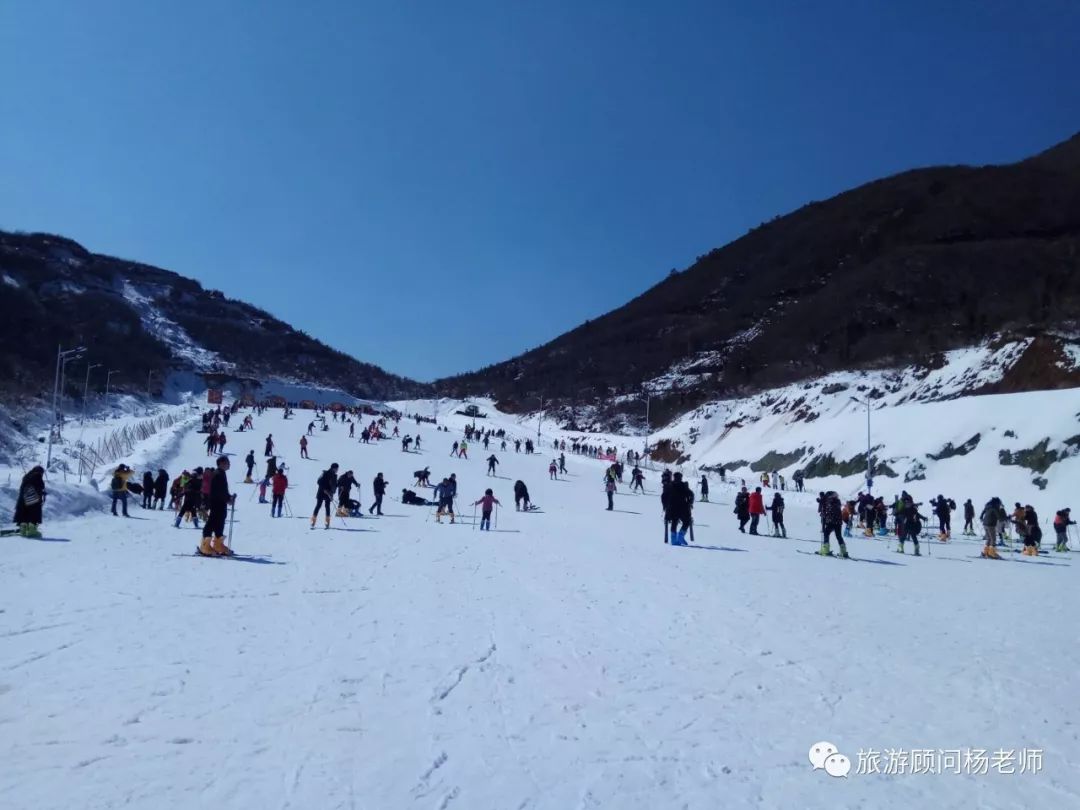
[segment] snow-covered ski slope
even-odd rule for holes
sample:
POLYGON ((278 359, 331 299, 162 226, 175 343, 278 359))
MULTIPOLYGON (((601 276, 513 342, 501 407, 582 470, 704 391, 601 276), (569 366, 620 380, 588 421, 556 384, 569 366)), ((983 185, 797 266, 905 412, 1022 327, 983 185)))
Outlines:
MULTIPOLYGON (((423 808, 433 810, 722 807, 1011 808, 1080 806, 1075 678, 1080 656, 1071 629, 1080 608, 1073 554, 1029 558, 1005 551, 1001 562, 977 560, 979 544, 962 538, 901 557, 890 540, 852 539, 853 562, 817 557, 812 496, 788 494, 788 540, 741 535, 731 519, 731 491, 713 482, 713 502, 697 505, 696 548, 664 545, 654 473, 646 496, 618 493, 615 512, 605 512, 600 463, 568 455, 569 478, 548 481, 549 451, 531 457, 497 450, 499 478, 486 478, 483 447, 471 443, 468 461, 447 456, 466 418, 440 414, 451 434, 422 425, 423 452, 404 454, 396 440, 363 446, 338 422, 311 438, 310 461, 299 460, 297 443, 311 414, 284 421, 278 410, 256 418, 255 434, 228 434, 237 502, 233 546, 249 560, 192 558, 199 533, 132 504, 129 521, 100 513, 44 524, 46 542, 4 537, 0 570, 0 806, 7 808, 423 808), (456 471, 463 522, 439 525, 422 509, 386 499, 383 518, 333 520, 331 530, 308 529, 317 475, 332 461, 358 473, 366 515, 374 473, 383 472, 395 498, 424 465, 435 480, 456 471), (870 749, 1011 749, 1016 773, 857 775, 858 753, 870 749), (262 442, 272 432, 289 466, 291 517, 272 520, 243 479, 242 455, 253 448, 263 470, 262 442), (850 778, 832 778, 808 763, 810 745, 831 741, 854 765, 850 778), (490 485, 503 503, 491 534, 474 530, 470 505, 490 485), (523 478, 541 512, 515 514, 510 487, 523 478), (1019 774, 1019 749, 1043 751, 1040 772, 1019 774)), ((207 462, 198 433, 181 438, 169 474, 207 462)), ((525 438, 536 428, 493 413, 487 421, 525 438)))

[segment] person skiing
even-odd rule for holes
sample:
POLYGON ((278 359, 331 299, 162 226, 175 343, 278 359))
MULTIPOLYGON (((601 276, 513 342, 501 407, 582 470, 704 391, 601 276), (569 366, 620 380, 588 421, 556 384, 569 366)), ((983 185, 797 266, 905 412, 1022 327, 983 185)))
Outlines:
POLYGON ((460 442, 458 449, 458 458, 465 458, 467 461, 467 444, 464 440, 460 442))
POLYGON ((692 522, 692 510, 694 499, 693 493, 689 485, 683 480, 681 472, 675 472, 667 490, 665 502, 665 519, 670 531, 670 544, 683 546, 687 545, 685 537, 692 522))
POLYGON ((1068 525, 1076 525, 1076 521, 1071 519, 1071 508, 1065 508, 1056 512, 1053 525, 1055 530, 1056 538, 1055 551, 1060 552, 1068 552, 1068 525))
POLYGON ((761 491, 761 487, 755 487, 754 492, 749 494, 748 499, 748 508, 750 516, 750 525, 749 534, 754 535, 758 535, 757 527, 760 519, 765 513, 763 498, 761 491))
POLYGON ((1042 532, 1035 509, 1029 504, 1024 507, 1025 513, 1024 521, 1026 525, 1026 531, 1024 535, 1024 545, 1023 554, 1033 556, 1037 556, 1041 546, 1042 532))
POLYGON ((217 451, 219 454, 223 454, 227 441, 227 436, 223 430, 219 435, 217 445, 217 451))
POLYGON ((994 496, 985 506, 979 518, 983 525, 985 536, 985 545, 980 557, 1000 559, 1000 556, 996 550, 996 532, 999 518, 998 511, 1001 507, 1001 500, 994 496))
POLYGON ((111 509, 112 516, 118 516, 116 511, 117 503, 120 502, 122 507, 122 516, 129 517, 127 509, 128 494, 128 479, 134 474, 134 470, 128 467, 124 464, 120 464, 115 471, 110 486, 112 500, 111 509))
POLYGON ((515 447, 515 451, 516 453, 520 453, 521 449, 521 440, 515 440, 514 443, 515 447))
POLYGON ((414 449, 418 454, 421 450, 421 435, 416 435, 414 443, 414 449))
POLYGON ((199 553, 208 556, 229 556, 233 554, 232 550, 225 545, 225 522, 230 504, 235 500, 229 492, 227 477, 230 462, 228 456, 220 456, 216 463, 216 469, 212 475, 209 496, 209 515, 203 527, 199 553))
POLYGON ((709 498, 709 485, 707 477, 703 474, 700 481, 701 502, 708 502, 709 498))
POLYGON ((267 461, 266 466, 265 478, 272 478, 275 473, 276 473, 278 468, 275 456, 270 456, 267 461))
POLYGON ((500 505, 500 501, 494 497, 492 489, 488 488, 485 492, 484 496, 475 502, 474 505, 481 505, 481 512, 480 531, 486 530, 490 531, 491 525, 491 517, 493 505, 500 505))
POLYGON ((167 472, 163 469, 159 469, 157 476, 154 482, 153 493, 153 501, 150 508, 163 511, 169 486, 169 477, 167 472))
POLYGON ((199 509, 201 498, 203 467, 197 467, 190 478, 186 482, 183 493, 183 498, 174 525, 178 529, 184 517, 193 522, 194 528, 199 529, 199 509))
POLYGON ((614 507, 613 501, 613 497, 617 490, 616 483, 616 478, 614 474, 614 470, 609 469, 605 475, 605 490, 607 497, 607 511, 613 511, 614 507))
POLYGON ((142 484, 142 502, 141 504, 143 509, 148 509, 152 508, 152 504, 154 488, 154 474, 148 470, 144 472, 142 484))
POLYGON ((274 443, 272 438, 272 434, 268 434, 266 438, 265 443, 264 456, 271 457, 273 454, 274 443))
POLYGON ((558 457, 559 465, 559 473, 565 475, 567 474, 566 461, 564 452, 560 452, 559 459, 558 457))
POLYGON ((382 516, 381 506, 384 494, 388 483, 384 480, 382 472, 378 472, 373 481, 374 502, 369 509, 369 514, 376 512, 378 516, 382 516))
POLYGON ((735 514, 739 522, 739 531, 744 534, 746 523, 750 521, 749 502, 749 495, 745 486, 743 486, 740 491, 735 497, 733 514, 735 514))
POLYGON ((411 435, 407 435, 401 439, 401 444, 402 448, 402 452, 409 452, 410 447, 412 443, 412 439, 411 435))
POLYGON ((344 517, 359 517, 359 513, 360 503, 356 500, 351 498, 351 490, 353 486, 358 486, 353 471, 350 470, 340 477, 338 481, 337 497, 338 501, 338 515, 344 517))
POLYGON ((457 455, 459 443, 455 440, 452 445, 452 450, 450 456, 453 457, 457 455))
POLYGON ((819 553, 824 556, 833 556, 830 546, 830 535, 834 533, 840 547, 839 557, 847 560, 849 556, 842 534, 841 502, 837 492, 824 493, 824 497, 819 506, 822 524, 823 540, 819 553))
POLYGON ((26 538, 40 539, 42 536, 39 528, 43 521, 43 505, 47 493, 44 484, 44 467, 37 465, 29 470, 22 478, 14 510, 13 521, 19 528, 19 535, 26 538))
POLYGON ((314 530, 320 507, 325 507, 325 530, 330 528, 330 511, 333 498, 337 488, 338 474, 337 476, 338 464, 333 462, 328 469, 323 472, 317 482, 316 504, 312 515, 310 528, 314 530))
POLYGON ((557 475, 558 469, 557 462, 554 458, 549 465, 549 480, 557 480, 557 475))
POLYGON ((964 513, 964 520, 965 520, 963 532, 964 536, 975 536, 973 522, 975 515, 975 509, 970 498, 963 503, 964 513))
POLYGON ((900 503, 902 508, 897 511, 897 524, 899 539, 898 553, 904 553, 905 540, 912 540, 914 547, 914 556, 920 556, 919 536, 926 518, 919 513, 918 508, 919 504, 916 504, 908 493, 903 492, 900 503))
POLYGON ((645 494, 643 473, 640 468, 635 466, 631 473, 631 484, 630 491, 632 492, 636 490, 642 492, 640 493, 645 494))
POLYGON ((204 442, 207 451, 206 454, 208 456, 212 455, 216 448, 218 438, 216 432, 212 431, 207 437, 204 442))
POLYGON ((497 458, 493 453, 492 455, 487 458, 487 462, 488 466, 486 475, 490 476, 496 476, 496 466, 500 463, 497 458))
POLYGON ((783 498, 779 491, 776 491, 769 508, 772 524, 773 536, 782 537, 786 539, 786 528, 784 522, 784 513, 785 503, 783 498))
POLYGON ((414 486, 424 486, 426 487, 431 486, 429 482, 430 471, 428 466, 422 470, 416 471, 414 475, 416 479, 414 486))
POLYGON ((245 463, 247 468, 244 483, 253 483, 253 478, 252 478, 255 461, 254 451, 252 449, 245 458, 245 463))
POLYGON ((521 480, 517 480, 514 485, 514 491, 515 507, 517 511, 521 511, 523 506, 525 511, 529 511, 531 507, 529 495, 526 485, 521 480))
POLYGON ((792 477, 796 487, 797 492, 804 492, 804 474, 801 470, 797 470, 793 473, 792 477))
POLYGON ((302 436, 299 441, 300 451, 300 456, 303 460, 309 458, 308 451, 308 441, 306 436, 302 436))
POLYGON ((448 478, 445 478, 435 487, 433 495, 437 501, 436 522, 441 523, 442 514, 449 513, 451 525, 455 522, 455 516, 453 508, 453 497, 455 489, 451 484, 448 478))
POLYGON ((307 429, 307 434, 308 436, 312 436, 314 432, 314 421, 310 421, 308 426, 307 429))
POLYGON ((288 487, 288 479, 282 470, 276 471, 271 483, 271 491, 272 495, 271 506, 271 516, 279 518, 282 516, 282 512, 284 501, 286 491, 288 487))

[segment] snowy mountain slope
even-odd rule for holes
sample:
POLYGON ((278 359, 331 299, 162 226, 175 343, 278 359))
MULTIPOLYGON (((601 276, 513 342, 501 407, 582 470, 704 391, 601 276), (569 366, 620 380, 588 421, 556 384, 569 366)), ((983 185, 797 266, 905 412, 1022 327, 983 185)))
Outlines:
MULTIPOLYGON (((599 478, 603 463, 569 456, 570 477, 549 482, 546 456, 501 453, 498 478, 485 477, 480 445, 463 461, 446 456, 467 419, 439 409, 450 434, 402 421, 401 431, 423 435, 424 452, 404 454, 395 440, 361 446, 339 422, 312 438, 310 462, 294 458, 305 417, 258 416, 254 435, 229 434, 237 502, 233 544, 250 561, 189 558, 199 532, 134 507, 129 521, 102 514, 45 523, 47 542, 1 539, 0 672, 0 798, 12 808, 172 807, 552 808, 875 807, 1062 807, 1080 803, 1080 778, 1071 760, 1079 714, 1068 675, 1080 662, 1059 621, 1080 609, 1071 555, 993 563, 972 559, 978 546, 960 541, 901 558, 887 542, 854 538, 851 563, 813 556, 816 515, 810 505, 792 497, 788 540, 740 535, 729 522, 730 490, 718 486, 713 503, 697 505, 697 549, 663 545, 653 473, 648 497, 619 492, 616 512, 606 513, 599 478), (334 520, 330 531, 307 529, 316 478, 332 459, 358 474, 366 507, 373 473, 383 471, 396 497, 418 467, 459 475, 461 523, 436 525, 426 510, 387 500, 384 518, 334 520), (860 749, 1007 749, 1017 774, 857 774, 837 780, 811 768, 806 751, 818 740, 830 740, 857 765, 860 749), (289 462, 291 518, 272 519, 242 479, 239 458, 271 432, 289 462), (469 505, 489 485, 503 502, 494 533, 475 532, 469 505), (516 477, 527 481, 540 513, 515 514, 509 488, 516 477), (1013 606, 1052 604, 1046 618, 1015 622, 1013 606), (1043 752, 1038 773, 1019 773, 1018 748, 1043 752), (1008 594, 1002 610, 987 610, 987 594, 1008 594)), ((188 434, 167 466, 171 474, 207 462, 198 434, 188 434)), ((533 422, 492 412, 487 421, 522 438, 536 434, 533 422)))
MULTIPOLYGON (((1036 340, 994 340, 973 348, 943 353, 934 364, 879 371, 840 372, 743 398, 707 403, 647 436, 659 461, 669 462, 695 478, 724 466, 732 477, 754 482, 762 471, 778 471, 790 483, 795 470, 804 470, 809 490, 833 489, 852 497, 865 488, 867 439, 866 401, 871 403, 870 426, 876 493, 891 498, 906 489, 924 503, 942 493, 960 503, 969 496, 979 507, 995 494, 1006 502, 1032 503, 1045 523, 1080 493, 1080 399, 1075 388, 1007 394, 976 393, 1005 389, 1036 340)), ((567 429, 604 421, 603 409, 561 407, 545 415, 544 440, 582 438, 589 444, 641 452, 646 441, 642 420, 623 422, 621 433, 567 429)), ((472 399, 495 418, 535 429, 538 414, 501 415, 492 400, 472 399)), ((404 412, 431 415, 434 406, 426 400, 389 403, 404 412)), ((1077 375, 1080 369, 1071 355, 1061 354, 1057 362, 1063 375, 1077 375)), ((441 402, 439 413, 450 413, 466 401, 441 402)), ((625 402, 644 416, 644 399, 636 397, 625 402)), ((671 385, 671 377, 652 382, 655 386, 671 385)), ((1063 345, 1077 345, 1072 338, 1058 336, 1063 345)))
MULTIPOLYGON (((95 363, 109 358, 109 369, 114 371, 113 390, 144 391, 149 371, 154 393, 159 393, 172 372, 216 373, 219 379, 268 380, 341 389, 354 396, 374 398, 422 394, 428 388, 338 352, 251 305, 226 298, 221 292, 205 289, 197 282, 161 268, 92 253, 70 239, 44 234, 0 233, 0 303, 8 317, 0 324, 0 397, 50 396, 56 346, 89 346, 95 363)), ((82 380, 69 380, 67 394, 81 397, 82 380)), ((106 381, 100 375, 91 379, 91 391, 100 392, 106 381)))

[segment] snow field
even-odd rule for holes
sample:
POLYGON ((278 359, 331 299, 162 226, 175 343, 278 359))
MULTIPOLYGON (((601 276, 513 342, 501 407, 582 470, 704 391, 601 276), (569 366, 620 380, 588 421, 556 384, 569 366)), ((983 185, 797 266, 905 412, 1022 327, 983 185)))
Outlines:
MULTIPOLYGON (((1071 689, 1080 654, 1067 631, 1080 606, 1070 555, 978 561, 976 542, 935 543, 930 556, 895 555, 893 541, 851 539, 852 562, 806 555, 818 548, 812 496, 788 496, 788 540, 741 535, 731 515, 731 490, 713 481, 713 502, 696 506, 696 548, 663 545, 656 474, 646 475, 650 496, 630 495, 624 483, 609 514, 600 480, 604 464, 568 455, 569 479, 548 481, 549 449, 530 457, 470 443, 468 461, 447 456, 466 418, 439 414, 450 434, 422 425, 423 453, 402 453, 396 439, 362 446, 340 422, 310 438, 311 461, 299 459, 298 439, 312 416, 303 410, 286 422, 276 410, 257 418, 254 434, 228 433, 237 503, 233 547, 250 561, 190 558, 200 533, 131 504, 129 521, 98 513, 44 524, 45 542, 6 537, 0 564, 0 757, 0 806, 18 808, 508 808, 912 807, 1064 807, 1080 803, 1080 778, 1074 762, 1079 714, 1071 689), (808 747, 827 739, 853 759, 864 748, 1041 748, 1046 752, 1040 774, 827 776, 807 762, 808 747), (317 477, 333 460, 357 473, 365 516, 376 471, 390 480, 383 518, 332 520, 332 530, 308 528, 317 477), (263 438, 271 431, 288 465, 292 518, 273 519, 243 479, 243 455, 254 448, 261 474, 263 438), (426 510, 395 501, 425 464, 435 480, 457 472, 461 523, 436 525, 426 510), (502 502, 496 532, 474 530, 471 505, 490 485, 502 502), (511 484, 525 479, 540 513, 514 513, 511 484), (501 459, 497 479, 483 475, 490 452, 501 459)), ((180 437, 169 475, 208 462, 199 433, 180 437)), ((490 423, 526 439, 536 428, 493 413, 490 423)))

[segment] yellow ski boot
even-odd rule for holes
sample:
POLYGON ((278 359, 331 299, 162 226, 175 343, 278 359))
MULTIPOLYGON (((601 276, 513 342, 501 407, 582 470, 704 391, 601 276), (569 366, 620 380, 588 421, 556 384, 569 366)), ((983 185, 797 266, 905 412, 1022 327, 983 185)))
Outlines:
POLYGON ((219 556, 231 556, 234 552, 225 545, 223 536, 217 536, 213 538, 211 546, 213 553, 219 556))
POLYGON ((203 536, 199 546, 199 553, 205 556, 218 556, 212 546, 211 537, 203 536))

